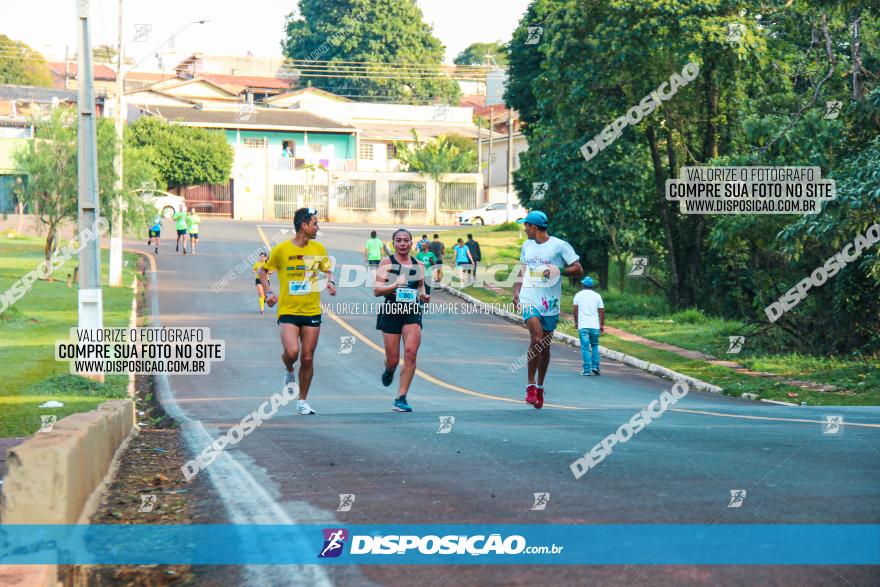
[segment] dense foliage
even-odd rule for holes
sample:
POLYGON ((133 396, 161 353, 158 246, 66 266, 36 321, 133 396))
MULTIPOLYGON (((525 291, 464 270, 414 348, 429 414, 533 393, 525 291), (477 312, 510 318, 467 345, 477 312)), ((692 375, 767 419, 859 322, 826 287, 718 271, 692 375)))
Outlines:
POLYGON ((772 346, 829 352, 880 348, 880 298, 879 243, 770 326, 763 309, 880 218, 880 178, 877 137, 880 127, 878 13, 865 2, 811 2, 719 0, 654 0, 595 2, 580 0, 533 0, 511 42, 507 102, 521 112, 529 145, 514 182, 526 206, 533 181, 551 184, 542 205, 552 220, 554 231, 570 239, 586 258, 587 269, 601 276, 610 261, 623 265, 632 256, 649 257, 649 278, 677 308, 693 307, 754 323, 772 346), (665 198, 665 180, 678 177, 680 167, 710 165, 820 166, 823 176, 836 179, 838 196, 817 215, 686 215, 665 198), (690 62, 699 66, 699 74, 637 124, 628 126, 616 140, 587 161, 579 148, 690 62), (825 117, 826 101, 844 102, 836 120, 825 117), (542 27, 540 42, 526 45, 529 27, 542 27))
POLYGON ((317 74, 304 70, 301 79, 312 86, 345 96, 368 101, 390 100, 417 103, 436 97, 447 103, 456 103, 460 92, 457 82, 438 74, 444 55, 444 46, 433 34, 415 0, 299 0, 299 11, 288 15, 286 21, 286 37, 282 42, 283 53, 289 58, 318 64, 317 74), (428 75, 421 75, 428 70, 432 72, 428 75))
POLYGON ((211 130, 174 124, 157 117, 141 117, 127 128, 127 142, 142 150, 147 160, 158 171, 163 183, 170 187, 194 185, 205 183, 227 183, 230 176, 234 154, 222 131, 211 130))
POLYGON ((48 87, 53 85, 51 72, 45 60, 41 54, 22 42, 12 40, 8 36, 0 34, 0 84, 9 84, 48 87))
MULTIPOLYGON (((65 222, 76 222, 78 209, 78 166, 77 113, 74 107, 57 107, 43 120, 34 120, 36 139, 15 151, 12 156, 16 166, 27 175, 26 188, 20 196, 38 216, 48 230, 44 252, 47 260, 58 246, 57 235, 60 225, 65 222)), ((97 142, 99 205, 100 214, 112 222, 117 205, 121 204, 124 210, 123 219, 126 228, 141 228, 156 212, 131 191, 146 181, 154 180, 157 172, 145 161, 144 153, 134 146, 128 145, 124 151, 124 190, 118 195, 114 188, 117 175, 113 163, 117 143, 113 120, 99 117, 96 134, 97 142)))

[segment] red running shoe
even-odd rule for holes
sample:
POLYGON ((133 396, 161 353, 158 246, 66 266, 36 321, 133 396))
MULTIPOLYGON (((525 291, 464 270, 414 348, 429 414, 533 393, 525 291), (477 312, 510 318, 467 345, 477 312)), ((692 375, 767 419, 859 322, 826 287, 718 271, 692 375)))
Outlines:
POLYGON ((544 389, 542 388, 536 387, 536 400, 533 405, 537 409, 542 409, 544 402, 544 389))
POLYGON ((533 384, 529 384, 527 387, 527 391, 525 401, 530 404, 534 404, 537 400, 537 387, 533 384))

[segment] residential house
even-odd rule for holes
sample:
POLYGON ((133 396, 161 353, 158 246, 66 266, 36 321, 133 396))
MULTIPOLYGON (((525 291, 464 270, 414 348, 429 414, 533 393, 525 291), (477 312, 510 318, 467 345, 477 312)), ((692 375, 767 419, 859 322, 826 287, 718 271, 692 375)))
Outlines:
MULTIPOLYGON (((27 177, 23 170, 17 168, 13 160, 13 152, 27 145, 35 135, 34 123, 52 114, 51 110, 59 105, 75 105, 77 101, 77 91, 32 86, 0 85, 0 214, 6 214, 15 211, 15 201, 13 189, 23 188, 27 183, 27 177)), ((104 96, 96 96, 96 109, 99 114, 104 111, 104 96)))
POLYGON ((520 168, 520 157, 528 148, 527 140, 521 131, 518 113, 500 105, 492 105, 475 109, 475 116, 479 117, 481 125, 493 128, 491 141, 486 130, 485 138, 480 141, 483 183, 487 201, 500 201, 505 199, 509 185, 513 186, 513 173, 520 168), (512 137, 508 137, 511 114, 513 114, 512 128, 513 132, 512 137), (508 150, 512 143, 512 159, 508 167, 508 150))
MULTIPOLYGON (((47 64, 51 70, 53 81, 53 87, 58 89, 73 90, 77 90, 77 61, 69 61, 62 62, 50 62, 47 64)), ((111 94, 115 93, 116 76, 116 71, 108 65, 101 63, 93 64, 94 86, 96 94, 111 94)))
POLYGON ((475 139, 478 131, 471 118, 471 109, 445 105, 421 106, 356 102, 323 91, 310 88, 270 97, 260 103, 246 102, 218 84, 199 76, 185 82, 164 82, 126 95, 128 102, 176 123, 222 130, 236 152, 231 197, 234 218, 269 219, 289 217, 298 205, 309 205, 319 210, 322 218, 339 221, 398 222, 453 222, 458 211, 481 205, 482 186, 475 166, 474 173, 450 175, 438 186, 425 177, 402 170, 396 152, 396 142, 414 142, 413 129, 421 141, 452 133, 475 139))

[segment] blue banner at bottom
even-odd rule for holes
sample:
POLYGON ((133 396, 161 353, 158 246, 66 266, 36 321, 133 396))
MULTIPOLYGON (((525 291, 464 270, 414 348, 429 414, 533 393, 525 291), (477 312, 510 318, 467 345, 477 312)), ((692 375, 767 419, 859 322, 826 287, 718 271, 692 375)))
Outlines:
POLYGON ((333 526, 311 525, 0 525, 0 564, 208 564, 213 565, 324 564, 372 565, 383 564, 445 564, 684 565, 880 565, 880 525, 343 525, 333 526))

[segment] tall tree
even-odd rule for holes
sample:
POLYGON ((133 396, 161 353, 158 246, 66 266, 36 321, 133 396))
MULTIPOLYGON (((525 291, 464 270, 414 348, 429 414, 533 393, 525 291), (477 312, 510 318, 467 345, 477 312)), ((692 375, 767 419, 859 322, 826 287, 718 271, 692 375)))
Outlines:
POLYGON ((507 48, 500 40, 493 42, 481 42, 473 43, 461 52, 456 57, 453 62, 457 65, 482 65, 487 64, 487 55, 491 57, 500 67, 504 67, 508 64, 507 48))
POLYGON ((234 156, 233 151, 222 132, 173 124, 158 117, 142 117, 128 127, 129 139, 130 143, 145 150, 146 157, 157 170, 163 181, 168 187, 177 187, 207 183, 225 183, 229 180, 234 156))
POLYGON ((14 41, 7 36, 0 34, 0 84, 11 84, 48 87, 52 87, 53 83, 51 72, 43 56, 21 41, 14 41))
POLYGON ((414 144, 409 144, 401 142, 396 144, 397 148, 397 157, 403 163, 407 170, 421 174, 432 179, 435 186, 434 211, 434 219, 438 216, 440 208, 440 181, 445 174, 452 173, 468 173, 473 171, 477 163, 476 150, 472 142, 459 135, 440 136, 436 140, 420 141, 417 132, 413 129, 414 144))
MULTIPOLYGON (((117 62, 117 47, 113 45, 104 44, 93 47, 93 58, 96 63, 107 63, 115 66, 117 62)), ((127 56, 124 60, 125 64, 130 65, 135 63, 133 59, 127 56)))
MULTIPOLYGON (((78 193, 77 138, 76 109, 71 107, 56 107, 48 118, 34 121, 37 139, 13 152, 13 161, 28 177, 23 199, 38 216, 47 231, 44 252, 47 262, 58 245, 57 236, 59 227, 64 223, 76 220, 78 211, 77 200, 78 193)), ((126 228, 141 228, 155 212, 130 190, 155 177, 155 170, 145 162, 143 153, 130 145, 126 150, 126 164, 125 188, 121 194, 126 228)), ((116 206, 114 152, 116 148, 115 134, 112 119, 98 118, 97 134, 99 198, 104 218, 111 219, 116 206)))
POLYGON ((445 48, 434 35, 414 0, 299 0, 299 13, 290 13, 286 19, 286 37, 282 42, 283 53, 289 58, 318 64, 319 68, 313 74, 303 67, 302 80, 317 88, 363 100, 391 99, 414 103, 430 101, 437 96, 447 102, 456 103, 460 93, 457 83, 444 75, 441 68, 445 48))

